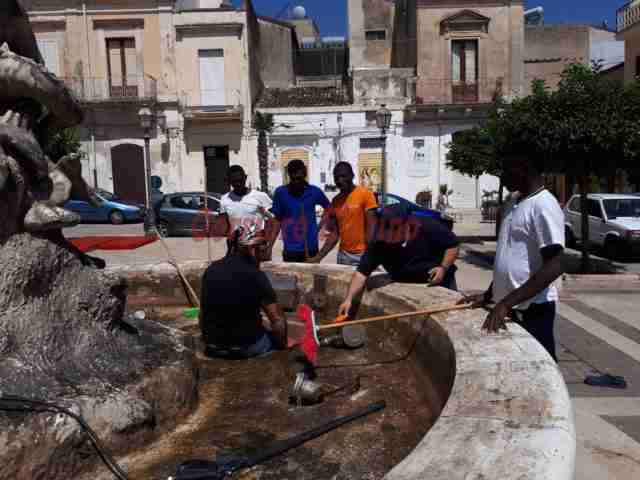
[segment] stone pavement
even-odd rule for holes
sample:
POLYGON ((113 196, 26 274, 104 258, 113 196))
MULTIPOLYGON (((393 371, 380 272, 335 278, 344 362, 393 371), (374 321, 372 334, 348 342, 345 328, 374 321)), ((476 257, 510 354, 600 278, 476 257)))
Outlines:
MULTIPOLYGON (((618 292, 612 289, 591 289, 583 291, 574 288, 563 292, 556 327, 560 367, 574 402, 578 438, 576 478, 580 480, 596 480, 608 479, 633 480, 640 477, 640 314, 640 295, 634 290, 618 292), (606 373, 625 376, 629 388, 625 390, 586 386, 583 381, 587 374, 606 373)), ((484 237, 492 234, 493 224, 456 225, 456 232, 466 240, 458 267, 458 282, 462 291, 483 291, 491 281, 491 267, 486 258, 472 254, 468 251, 484 245, 484 237)), ((199 241, 189 238, 171 238, 166 241, 179 261, 201 259, 222 257, 226 249, 225 241, 211 241, 209 248, 206 241, 199 241)), ((139 249, 128 252, 93 252, 111 263, 149 263, 166 261, 166 256, 159 241, 139 249)), ((103 226, 81 226, 66 231, 67 236, 90 234, 106 234, 115 227, 103 226)), ((131 225, 124 227, 128 234, 136 234, 142 227, 131 225)), ((273 260, 280 260, 281 247, 277 244, 273 260)), ((323 262, 335 263, 335 251, 323 262)))

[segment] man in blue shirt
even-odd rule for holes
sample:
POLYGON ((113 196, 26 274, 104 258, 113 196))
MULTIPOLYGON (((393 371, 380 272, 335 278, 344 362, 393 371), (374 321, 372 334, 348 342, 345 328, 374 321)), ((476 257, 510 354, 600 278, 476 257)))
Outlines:
POLYGON ((329 208, 330 203, 326 196, 318 187, 311 185, 307 182, 307 170, 303 160, 295 159, 288 162, 287 171, 290 180, 288 185, 278 187, 274 194, 272 211, 276 220, 272 223, 271 249, 281 230, 284 247, 283 252, 283 261, 288 262, 304 262, 318 254, 318 226, 316 216, 316 206, 320 205, 323 209, 329 208))

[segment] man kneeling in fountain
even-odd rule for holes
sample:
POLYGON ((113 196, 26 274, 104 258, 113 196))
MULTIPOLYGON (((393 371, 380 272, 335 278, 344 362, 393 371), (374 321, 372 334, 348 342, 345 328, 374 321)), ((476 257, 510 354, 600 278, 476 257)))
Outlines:
POLYGON ((381 264, 394 282, 426 284, 430 286, 440 286, 454 290, 457 289, 455 277, 455 262, 459 256, 458 240, 455 234, 439 219, 412 215, 401 206, 395 206, 376 210, 377 218, 373 232, 368 232, 369 240, 368 245, 352 278, 346 298, 339 308, 339 315, 355 315, 352 303, 359 298, 365 287, 368 278, 381 264))
POLYGON ((256 224, 237 226, 232 234, 229 252, 226 257, 211 264, 204 273, 202 280, 202 290, 200 324, 205 345, 205 352, 208 356, 224 358, 244 359, 266 354, 274 350, 287 348, 287 325, 273 288, 266 274, 260 270, 260 263, 268 252, 268 243, 264 231, 256 224))

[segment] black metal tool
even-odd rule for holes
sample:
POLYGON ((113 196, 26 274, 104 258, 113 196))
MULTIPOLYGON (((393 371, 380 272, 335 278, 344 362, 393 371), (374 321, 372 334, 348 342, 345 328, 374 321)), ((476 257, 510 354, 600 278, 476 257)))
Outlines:
POLYGON ((218 457, 215 461, 199 460, 192 460, 184 462, 179 466, 174 479, 179 480, 222 480, 239 470, 252 467, 271 459, 339 427, 352 421, 383 409, 387 406, 383 401, 370 405, 347 416, 341 417, 308 431, 290 438, 276 442, 261 452, 251 456, 246 455, 218 457))

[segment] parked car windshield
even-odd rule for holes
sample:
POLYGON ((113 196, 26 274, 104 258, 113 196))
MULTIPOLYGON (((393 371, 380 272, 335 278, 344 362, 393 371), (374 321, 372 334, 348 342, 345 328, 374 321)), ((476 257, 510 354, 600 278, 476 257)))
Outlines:
POLYGON ((608 199, 603 201, 604 207, 607 217, 611 219, 621 217, 640 217, 640 198, 636 199, 608 199))

